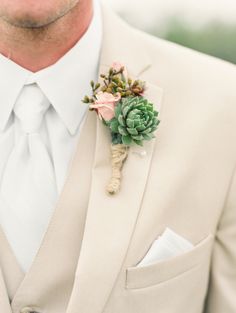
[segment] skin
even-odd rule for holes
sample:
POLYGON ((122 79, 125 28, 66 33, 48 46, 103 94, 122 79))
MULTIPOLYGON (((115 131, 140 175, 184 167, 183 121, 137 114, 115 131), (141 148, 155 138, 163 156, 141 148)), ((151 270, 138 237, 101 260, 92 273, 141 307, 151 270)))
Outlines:
POLYGON ((9 58, 16 63, 25 68, 33 72, 38 71, 53 64, 75 45, 75 44, 83 35, 86 31, 91 21, 93 13, 93 9, 92 0, 4 0, 0 0, 0 53, 9 58))

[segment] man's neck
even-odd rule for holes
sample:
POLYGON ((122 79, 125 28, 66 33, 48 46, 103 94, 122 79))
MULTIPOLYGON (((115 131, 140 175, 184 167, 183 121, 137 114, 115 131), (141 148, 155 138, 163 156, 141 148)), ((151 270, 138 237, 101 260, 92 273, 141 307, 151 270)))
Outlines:
POLYGON ((53 23, 45 27, 32 29, 17 28, 14 26, 10 25, 3 21, 0 22, 0 53, 9 58, 16 63, 25 68, 33 72, 38 71, 53 64, 65 54, 83 35, 86 31, 91 21, 93 13, 93 8, 92 3, 88 8, 88 2, 85 6, 86 1, 80 1, 77 6, 76 6, 67 14, 53 23))

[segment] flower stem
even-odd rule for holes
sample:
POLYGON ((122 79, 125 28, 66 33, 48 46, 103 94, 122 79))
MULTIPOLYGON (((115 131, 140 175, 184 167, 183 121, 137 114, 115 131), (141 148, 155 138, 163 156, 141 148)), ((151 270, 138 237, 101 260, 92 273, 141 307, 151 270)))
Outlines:
POLYGON ((116 194, 120 189, 121 184, 122 170, 123 165, 128 155, 129 146, 122 144, 114 144, 116 145, 111 145, 111 156, 112 170, 112 174, 109 182, 106 189, 109 194, 112 195, 116 194))

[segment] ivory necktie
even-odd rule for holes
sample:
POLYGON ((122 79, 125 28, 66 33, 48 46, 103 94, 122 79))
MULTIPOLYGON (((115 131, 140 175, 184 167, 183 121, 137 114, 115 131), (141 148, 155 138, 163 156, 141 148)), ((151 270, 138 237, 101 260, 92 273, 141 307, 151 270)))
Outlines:
POLYGON ((24 86, 15 104, 14 110, 16 123, 17 119, 22 132, 19 138, 15 144, 6 164, 2 179, 1 192, 1 197, 5 204, 3 210, 7 210, 7 214, 3 214, 4 221, 5 233, 9 240, 16 255, 26 258, 19 260, 19 264, 27 264, 28 269, 34 258, 39 247, 51 216, 57 195, 55 174, 52 162, 47 148, 42 139, 39 131, 42 125, 44 115, 50 104, 48 100, 36 84, 33 84, 24 86), (35 227, 39 228, 41 232, 34 232, 35 227), (20 229, 19 234, 16 229, 20 229))

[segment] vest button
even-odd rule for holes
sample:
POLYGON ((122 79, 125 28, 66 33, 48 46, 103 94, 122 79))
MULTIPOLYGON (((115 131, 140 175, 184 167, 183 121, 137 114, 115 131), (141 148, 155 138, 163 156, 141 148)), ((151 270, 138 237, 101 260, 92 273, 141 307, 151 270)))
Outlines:
POLYGON ((37 312, 33 309, 35 308, 29 307, 25 307, 21 309, 20 312, 21 313, 40 313, 38 312, 37 312))

